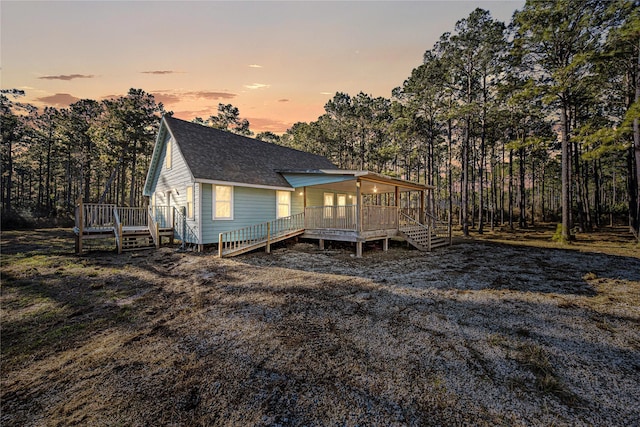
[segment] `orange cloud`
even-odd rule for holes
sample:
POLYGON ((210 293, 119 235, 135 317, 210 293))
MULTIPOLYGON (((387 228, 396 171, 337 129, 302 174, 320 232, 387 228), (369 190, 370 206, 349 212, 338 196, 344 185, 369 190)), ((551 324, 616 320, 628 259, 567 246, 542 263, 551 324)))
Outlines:
POLYGON ((291 101, 288 99, 280 99, 276 102, 280 102, 282 103, 291 101))
POLYGON ((51 96, 36 98, 36 100, 49 105, 60 107, 65 107, 76 102, 81 99, 66 93, 58 93, 51 96))
POLYGON ((60 80, 67 81, 75 79, 84 79, 93 78, 96 76, 94 75, 72 74, 68 75, 57 75, 45 76, 39 77, 39 79, 52 80, 60 80))

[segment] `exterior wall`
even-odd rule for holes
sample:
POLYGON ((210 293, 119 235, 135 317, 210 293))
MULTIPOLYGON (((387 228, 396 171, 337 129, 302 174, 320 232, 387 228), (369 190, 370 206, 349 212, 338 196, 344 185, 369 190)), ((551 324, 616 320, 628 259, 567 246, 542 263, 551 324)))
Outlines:
MULTIPOLYGON (((251 188, 237 186, 233 187, 233 220, 213 220, 213 184, 201 184, 202 198, 202 244, 218 243, 219 233, 243 228, 276 219, 276 190, 251 188)), ((291 195, 291 215, 303 212, 304 203, 301 189, 296 189, 291 195)))
POLYGON ((156 206, 169 206, 178 208, 181 211, 183 207, 186 208, 186 188, 190 185, 194 186, 194 218, 187 221, 188 225, 192 227, 197 226, 197 220, 199 193, 198 186, 194 185, 190 172, 174 140, 171 144, 171 168, 167 169, 165 165, 167 142, 171 137, 168 132, 162 144, 162 149, 157 170, 152 187, 155 198, 155 202, 156 206))
POLYGON ((340 191, 327 189, 311 188, 307 188, 307 201, 306 205, 309 207, 318 206, 324 206, 324 193, 334 193, 334 205, 337 205, 337 194, 347 194, 347 205, 356 205, 356 193, 354 192, 340 191), (352 195, 351 199, 348 198, 352 195))

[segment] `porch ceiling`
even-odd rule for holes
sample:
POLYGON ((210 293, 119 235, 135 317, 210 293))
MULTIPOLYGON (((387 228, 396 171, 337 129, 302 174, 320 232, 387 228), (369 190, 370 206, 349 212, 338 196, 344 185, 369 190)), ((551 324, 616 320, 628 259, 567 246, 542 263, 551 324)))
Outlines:
POLYGON ((362 171, 342 170, 336 169, 334 170, 311 170, 279 171, 289 180, 291 180, 290 174, 301 176, 305 175, 310 177, 312 176, 328 178, 335 177, 335 182, 324 182, 317 184, 306 182, 306 186, 312 186, 316 188, 327 189, 335 191, 356 192, 356 182, 361 181, 361 193, 366 194, 373 194, 394 193, 397 186, 400 192, 413 191, 425 191, 434 187, 412 182, 368 171, 362 171))

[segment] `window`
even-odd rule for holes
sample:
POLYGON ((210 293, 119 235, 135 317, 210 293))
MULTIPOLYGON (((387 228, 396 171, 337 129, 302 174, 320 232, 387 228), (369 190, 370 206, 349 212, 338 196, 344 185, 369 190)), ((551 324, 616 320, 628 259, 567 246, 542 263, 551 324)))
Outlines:
POLYGON ((219 185, 213 185, 213 219, 226 219, 230 220, 233 219, 233 189, 231 186, 219 185))
POLYGON ((167 169, 171 169, 172 165, 172 141, 170 138, 167 142, 166 148, 165 163, 165 168, 167 169))
POLYGON ((291 192, 287 191, 276 191, 277 201, 277 218, 281 218, 290 216, 291 206, 291 192))
POLYGON ((327 218, 332 218, 333 216, 334 194, 332 193, 324 193, 324 205, 325 207, 323 211, 324 211, 324 217, 327 218))
POLYGON ((346 214, 346 204, 347 198, 346 194, 338 194, 337 197, 337 206, 338 204, 337 212, 337 216, 340 218, 345 218, 346 214))
POLYGON ((186 197, 187 217, 189 218, 193 218, 194 211, 193 207, 194 205, 193 200, 194 202, 193 191, 193 186, 187 186, 186 189, 186 197))

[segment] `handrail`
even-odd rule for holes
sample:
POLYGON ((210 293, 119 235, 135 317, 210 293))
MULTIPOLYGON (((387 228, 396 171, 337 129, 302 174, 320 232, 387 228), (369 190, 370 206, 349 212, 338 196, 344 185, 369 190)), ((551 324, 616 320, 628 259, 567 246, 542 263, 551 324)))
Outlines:
POLYGON ((237 229, 219 233, 218 252, 219 258, 227 253, 251 246, 266 243, 268 251, 271 240, 288 234, 295 231, 304 229, 305 223, 305 213, 299 213, 294 215, 237 229))
POLYGON ((122 254, 122 231, 123 227, 119 215, 118 208, 114 206, 113 210, 114 226, 114 232, 118 254, 122 254))
POLYGON ((452 245, 452 232, 451 227, 447 224, 440 220, 432 214, 428 212, 425 212, 425 216, 431 220, 432 228, 436 236, 446 238, 449 240, 449 244, 452 245))
POLYGON ((400 212, 401 216, 401 219, 399 227, 401 231, 403 225, 409 224, 415 227, 419 227, 423 228, 427 230, 427 250, 430 251, 432 250, 432 237, 431 228, 427 225, 423 224, 416 220, 405 212, 400 212))
POLYGON ((182 242, 181 246, 184 251, 188 245, 190 249, 191 248, 199 244, 199 239, 196 225, 189 225, 185 214, 175 207, 174 206, 173 213, 175 227, 174 228, 174 233, 182 242))
POLYGON ((156 249, 160 247, 159 226, 158 222, 154 219, 152 208, 150 205, 147 210, 148 220, 148 228, 156 249))

